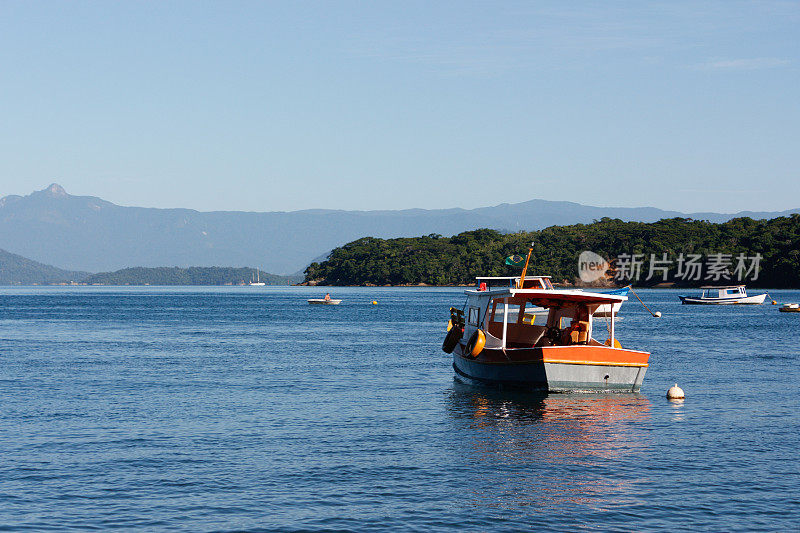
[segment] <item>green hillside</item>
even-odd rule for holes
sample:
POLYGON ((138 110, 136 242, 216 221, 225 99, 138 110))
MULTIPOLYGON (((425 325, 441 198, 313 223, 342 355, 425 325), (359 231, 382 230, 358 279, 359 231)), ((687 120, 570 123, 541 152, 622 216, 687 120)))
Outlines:
MULTIPOLYGON (((643 286, 654 285, 662 281, 660 274, 648 280, 651 253, 660 259, 664 253, 674 262, 668 267, 669 280, 678 281, 677 285, 690 286, 728 282, 724 277, 715 280, 707 264, 711 255, 721 254, 732 263, 729 269, 731 281, 735 281, 736 258, 740 253, 748 257, 761 256, 758 280, 745 282, 751 286, 774 287, 800 287, 800 214, 768 220, 739 218, 720 224, 681 218, 666 219, 652 223, 628 222, 606 218, 593 223, 550 227, 539 231, 505 234, 487 229, 465 232, 449 238, 434 235, 412 238, 382 239, 368 237, 357 240, 334 250, 325 262, 311 264, 306 270, 306 282, 331 285, 399 285, 412 284, 448 285, 471 284, 476 276, 498 276, 519 275, 520 268, 506 266, 503 260, 511 254, 525 254, 531 241, 535 243, 530 272, 553 276, 555 282, 575 283, 578 276, 578 255, 585 250, 593 251, 610 260, 622 254, 642 254, 641 278, 633 284, 643 286), (704 263, 700 279, 679 279, 677 259, 680 254, 700 254, 704 263)), ((617 284, 629 284, 630 280, 620 279, 617 284)))
POLYGON ((61 269, 32 260, 0 249, 0 285, 28 285, 49 284, 68 283, 74 281, 81 281, 90 274, 86 272, 70 271, 61 269))
MULTIPOLYGON (((87 284, 110 285, 242 285, 247 284, 254 279, 256 272, 253 268, 213 267, 191 267, 187 268, 171 267, 157 267, 153 268, 135 267, 111 272, 100 273, 89 276, 83 281, 87 284)), ((299 276, 281 276, 259 271, 259 280, 269 285, 285 285, 301 281, 299 276)))

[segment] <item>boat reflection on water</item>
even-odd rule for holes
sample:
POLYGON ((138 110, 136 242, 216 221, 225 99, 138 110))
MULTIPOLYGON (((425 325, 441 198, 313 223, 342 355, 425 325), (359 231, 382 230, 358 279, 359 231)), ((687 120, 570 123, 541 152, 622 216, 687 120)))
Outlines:
POLYGON ((459 434, 465 439, 457 445, 465 463, 474 467, 474 479, 469 491, 472 504, 502 507, 538 506, 545 509, 582 507, 595 510, 639 503, 646 481, 642 460, 651 454, 654 444, 642 427, 650 424, 650 401, 641 394, 512 394, 466 385, 455 380, 448 398, 448 409, 459 434))

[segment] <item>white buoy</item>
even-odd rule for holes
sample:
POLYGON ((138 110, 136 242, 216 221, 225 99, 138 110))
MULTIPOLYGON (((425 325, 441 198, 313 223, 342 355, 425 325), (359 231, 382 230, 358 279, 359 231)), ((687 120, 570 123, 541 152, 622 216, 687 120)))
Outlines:
POLYGON ((675 383, 667 392, 667 398, 671 400, 684 399, 684 391, 675 383))
POLYGON ((663 315, 662 314, 660 311, 656 311, 654 315, 654 317, 659 318, 663 315))

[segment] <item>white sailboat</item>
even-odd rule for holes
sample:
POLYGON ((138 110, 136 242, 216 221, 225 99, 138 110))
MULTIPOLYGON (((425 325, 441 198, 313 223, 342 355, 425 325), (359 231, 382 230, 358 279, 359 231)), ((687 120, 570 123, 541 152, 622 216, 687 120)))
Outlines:
POLYGON ((264 286, 266 282, 260 282, 260 272, 257 268, 256 271, 256 276, 254 281, 252 281, 252 276, 251 279, 250 286, 264 286))

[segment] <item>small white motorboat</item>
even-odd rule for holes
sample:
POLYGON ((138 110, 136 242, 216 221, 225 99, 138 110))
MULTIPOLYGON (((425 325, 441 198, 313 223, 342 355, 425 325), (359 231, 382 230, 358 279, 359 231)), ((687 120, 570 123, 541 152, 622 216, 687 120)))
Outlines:
POLYGON ((315 299, 309 299, 307 300, 309 304, 324 305, 339 305, 342 300, 340 299, 320 298, 315 299))
POLYGON ((763 304, 767 295, 766 293, 753 296, 748 296, 745 289, 745 285, 736 285, 734 286, 709 286, 699 287, 703 290, 700 296, 678 296, 683 304, 718 305, 745 304, 763 304))
POLYGON ((789 303, 785 304, 779 308, 779 312, 795 312, 800 313, 800 304, 796 303, 789 303))

